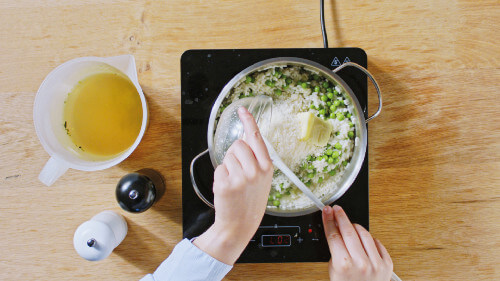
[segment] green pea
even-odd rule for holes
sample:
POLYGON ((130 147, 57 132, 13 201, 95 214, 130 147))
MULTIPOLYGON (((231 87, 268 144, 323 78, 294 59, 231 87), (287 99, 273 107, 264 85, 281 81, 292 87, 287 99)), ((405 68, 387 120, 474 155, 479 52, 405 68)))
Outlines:
POLYGON ((351 113, 347 113, 346 116, 347 118, 351 118, 352 114, 351 113))
POLYGON ((274 92, 275 95, 280 96, 282 93, 283 92, 279 89, 275 89, 274 92))
POLYGON ((336 115, 337 119, 340 121, 344 120, 345 118, 345 117, 342 112, 338 112, 336 115))
POLYGON ((337 142, 334 146, 336 149, 341 150, 342 149, 342 145, 341 144, 337 142))
POLYGON ((331 149, 327 149, 326 152, 326 154, 330 156, 331 154, 332 156, 333 150, 331 149))
POLYGON ((313 104, 311 104, 310 107, 310 109, 316 109, 316 106, 313 104))
POLYGON ((310 187, 312 183, 310 182, 312 181, 309 181, 304 184, 308 187, 310 187))
POLYGON ((325 110, 326 109, 320 109, 319 112, 320 115, 324 115, 326 113, 325 110))
POLYGON ((286 78, 285 80, 286 84, 291 84, 292 83, 292 79, 290 78, 286 78))
POLYGON ((343 100, 339 100, 341 106, 342 105, 343 106, 344 105, 344 101, 343 100))
POLYGON ((314 166, 311 164, 306 167, 310 170, 314 170, 314 166))
POLYGON ((281 70, 279 68, 275 68, 275 71, 274 76, 278 78, 281 78, 282 74, 281 70))
POLYGON ((349 126, 352 127, 354 127, 354 124, 351 122, 349 122, 349 126))
POLYGON ((348 163, 345 159, 342 163, 343 166, 347 166, 348 163))
POLYGON ((323 182, 323 178, 321 177, 319 178, 318 179, 318 183, 322 183, 323 182))
POLYGON ((334 162, 334 158, 330 157, 328 159, 328 163, 331 164, 334 162))
POLYGON ((286 195, 288 196, 291 195, 290 191, 286 191, 285 194, 286 195))
POLYGON ((327 172, 328 171, 328 167, 324 167, 323 172, 327 172))
POLYGON ((326 102, 328 99, 328 97, 324 95, 323 95, 319 98, 323 101, 326 102))
POLYGON ((336 90, 335 89, 333 93, 336 95, 340 95, 340 93, 336 90))
POLYGON ((283 86, 283 90, 285 90, 289 88, 289 84, 285 84, 287 85, 283 86))
POLYGON ((320 76, 316 74, 313 74, 313 79, 316 81, 320 79, 320 76))
POLYGON ((338 107, 339 105, 340 107, 340 103, 341 104, 339 100, 335 100, 333 103, 334 105, 338 107))
POLYGON ((285 184, 281 183, 279 184, 280 188, 283 188, 283 185, 285 184))
POLYGON ((333 158, 338 158, 340 155, 339 151, 333 151, 332 155, 330 156, 333 158))
POLYGON ((268 201, 273 201, 274 200, 272 195, 269 195, 268 197, 268 201))
POLYGON ((332 104, 331 101, 327 101, 326 103, 329 108, 332 104))
POLYGON ((331 170, 327 173, 331 176, 333 176, 337 173, 336 172, 335 170, 331 170))
POLYGON ((335 112, 337 108, 336 107, 335 105, 331 105, 330 107, 330 111, 333 112, 335 112))
POLYGON ((325 82, 322 83, 323 88, 329 88, 329 83, 325 81, 325 82))
POLYGON ((280 193, 276 193, 275 196, 275 198, 281 198, 282 196, 282 194, 280 193))
POLYGON ((354 136, 354 132, 353 131, 349 131, 348 133, 348 137, 351 139, 353 139, 354 136))
POLYGON ((248 85, 248 83, 252 83, 256 80, 251 76, 246 76, 246 79, 245 81, 248 85))
POLYGON ((280 201, 278 200, 274 200, 273 203, 274 206, 279 207, 280 203, 280 201))
POLYGON ((307 161, 311 161, 312 160, 312 156, 310 155, 308 155, 306 159, 307 161))
POLYGON ((320 91, 320 87, 319 86, 315 86, 314 91, 315 92, 319 93, 318 92, 320 91))
POLYGON ((270 80, 266 80, 265 83, 266 85, 270 87, 274 87, 275 83, 274 82, 270 80))
POLYGON ((339 158, 334 158, 334 164, 338 163, 339 162, 339 158))
POLYGON ((329 99, 333 99, 334 97, 333 93, 332 92, 328 92, 327 95, 327 96, 329 99))
POLYGON ((308 84, 306 82, 302 82, 304 83, 301 83, 301 87, 304 89, 308 88, 308 84))

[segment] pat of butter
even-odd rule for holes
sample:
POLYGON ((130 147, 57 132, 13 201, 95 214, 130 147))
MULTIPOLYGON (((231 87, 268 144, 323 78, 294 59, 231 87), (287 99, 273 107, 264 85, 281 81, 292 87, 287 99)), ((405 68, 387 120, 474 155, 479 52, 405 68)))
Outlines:
POLYGON ((320 146, 324 146, 327 144, 333 129, 332 125, 328 122, 316 116, 309 112, 303 112, 298 114, 299 121, 301 126, 301 131, 299 139, 320 146))

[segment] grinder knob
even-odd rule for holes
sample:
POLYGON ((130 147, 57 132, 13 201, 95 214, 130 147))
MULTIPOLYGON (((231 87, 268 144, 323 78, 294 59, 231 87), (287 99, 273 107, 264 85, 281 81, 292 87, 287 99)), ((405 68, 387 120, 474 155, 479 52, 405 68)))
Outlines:
POLYGON ((151 207, 154 203, 160 199, 164 192, 165 188, 164 181, 159 173, 151 169, 143 169, 136 172, 128 174, 121 178, 116 187, 116 197, 121 208, 129 212, 138 213, 145 211, 151 207))

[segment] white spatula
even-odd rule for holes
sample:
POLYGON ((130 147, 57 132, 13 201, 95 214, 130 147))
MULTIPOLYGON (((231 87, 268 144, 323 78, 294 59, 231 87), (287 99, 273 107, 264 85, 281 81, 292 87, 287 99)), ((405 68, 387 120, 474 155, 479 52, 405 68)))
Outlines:
POLYGON ((282 160, 271 144, 269 143, 267 139, 263 137, 265 143, 269 153, 271 159, 274 165, 279 169, 299 188, 307 197, 311 199, 316 206, 321 210, 326 206, 319 200, 301 180, 295 175, 293 171, 288 168, 288 167, 282 160))

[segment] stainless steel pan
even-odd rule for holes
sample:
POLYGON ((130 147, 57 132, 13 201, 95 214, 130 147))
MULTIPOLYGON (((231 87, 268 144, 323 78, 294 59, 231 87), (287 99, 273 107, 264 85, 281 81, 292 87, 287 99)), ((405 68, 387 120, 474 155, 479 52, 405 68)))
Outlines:
MULTIPOLYGON (((366 123, 378 116, 382 108, 382 99, 379 87, 374 77, 363 67, 355 63, 347 62, 332 70, 312 61, 304 59, 291 57, 279 57, 261 61, 246 68, 231 79, 224 87, 213 105, 209 119, 207 134, 208 149, 200 153, 192 160, 190 168, 190 175, 194 190, 200 199, 209 206, 213 208, 213 204, 206 199, 197 186, 193 173, 195 162, 202 156, 208 153, 215 169, 218 165, 213 154, 214 144, 213 140, 217 114, 224 99, 231 93, 231 89, 241 80, 248 75, 255 72, 261 71, 270 67, 285 65, 303 67, 307 70, 318 73, 343 88, 347 98, 353 106, 356 119, 354 123, 356 136, 358 140, 353 153, 351 160, 338 184, 338 188, 329 195, 324 197, 323 203, 327 204, 331 204, 343 195, 349 188, 356 178, 360 170, 365 157, 367 146, 367 132, 366 123), (362 71, 369 77, 375 88, 378 96, 379 103, 377 111, 367 119, 354 93, 349 87, 336 73, 347 67, 354 67, 362 71)), ((293 210, 267 209, 265 214, 288 217, 304 215, 314 212, 318 210, 316 206, 312 205, 306 208, 293 210)))

